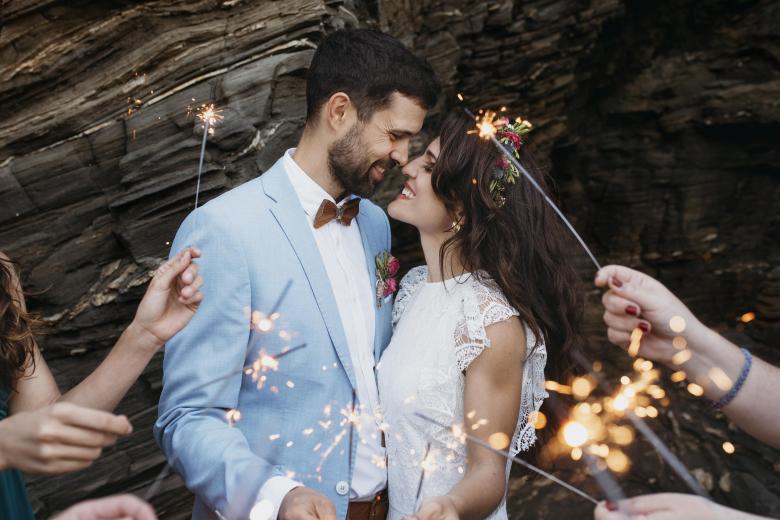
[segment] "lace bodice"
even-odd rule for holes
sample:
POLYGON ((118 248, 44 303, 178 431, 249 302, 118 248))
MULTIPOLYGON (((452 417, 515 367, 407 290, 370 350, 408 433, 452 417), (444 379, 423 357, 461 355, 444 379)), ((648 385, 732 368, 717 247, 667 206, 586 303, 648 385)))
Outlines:
MULTIPOLYGON (((464 372, 490 343, 486 330, 488 326, 518 315, 497 286, 487 275, 468 274, 443 282, 427 283, 427 268, 423 266, 411 270, 402 280, 393 311, 394 335, 377 368, 381 404, 387 429, 386 434, 390 504, 389 520, 398 520, 415 512, 420 500, 426 497, 446 494, 463 476, 466 466, 466 446, 453 436, 449 427, 439 426, 419 418, 415 412, 425 415, 444 425, 464 423, 464 372), (423 462, 427 452, 426 477, 421 481, 423 462)), ((546 395, 544 388, 544 368, 547 355, 543 343, 536 346, 536 338, 526 325, 526 358, 523 370, 521 407, 510 451, 514 455, 532 446, 536 439, 533 426, 528 423, 528 415, 540 407, 546 395)), ((498 520, 508 518, 504 501, 489 518, 498 520)))

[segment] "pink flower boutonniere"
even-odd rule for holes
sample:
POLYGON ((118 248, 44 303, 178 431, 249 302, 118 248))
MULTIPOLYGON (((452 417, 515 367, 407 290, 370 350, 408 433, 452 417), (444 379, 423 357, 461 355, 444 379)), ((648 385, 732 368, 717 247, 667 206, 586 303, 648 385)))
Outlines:
POLYGON ((381 307, 383 300, 396 292, 398 288, 397 281, 395 277, 399 270, 400 266, 400 262, 388 252, 386 251, 376 256, 375 260, 377 272, 376 292, 377 302, 377 308, 381 307))

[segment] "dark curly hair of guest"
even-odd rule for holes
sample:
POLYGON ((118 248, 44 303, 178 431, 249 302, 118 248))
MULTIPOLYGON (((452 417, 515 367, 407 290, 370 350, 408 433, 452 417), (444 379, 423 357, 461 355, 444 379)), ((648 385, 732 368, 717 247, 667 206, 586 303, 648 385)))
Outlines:
POLYGON ((22 300, 21 290, 18 282, 19 278, 14 265, 0 254, 0 386, 8 390, 13 390, 18 379, 23 376, 28 369, 34 369, 34 349, 35 345, 34 332, 40 325, 39 320, 25 310, 22 300))
MULTIPOLYGON (((440 268, 444 274, 444 258, 448 250, 459 251, 466 272, 485 272, 497 283, 505 296, 537 338, 543 338, 548 354, 545 379, 564 382, 575 373, 573 355, 582 351, 584 341, 579 331, 583 308, 583 296, 581 282, 569 259, 567 245, 570 235, 543 197, 529 182, 521 177, 516 184, 507 184, 502 207, 494 201, 490 188, 500 153, 491 141, 482 139, 474 133, 475 121, 462 110, 456 108, 445 119, 440 130, 440 153, 432 172, 432 187, 452 216, 462 212, 461 228, 443 244, 440 254, 440 268)), ((520 162, 548 194, 547 175, 537 165, 528 149, 523 147, 520 162)), ((547 427, 537 433, 542 440, 553 435, 560 424, 548 398, 543 408, 548 419, 547 427)))

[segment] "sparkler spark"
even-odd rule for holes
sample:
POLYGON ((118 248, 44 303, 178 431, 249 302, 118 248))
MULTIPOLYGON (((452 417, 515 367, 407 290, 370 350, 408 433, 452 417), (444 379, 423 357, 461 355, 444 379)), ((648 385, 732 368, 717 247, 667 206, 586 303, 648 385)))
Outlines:
MULTIPOLYGON (((203 134, 199 158, 197 174, 197 180, 194 210, 198 208, 199 196, 206 142, 209 135, 214 135, 214 127, 223 120, 223 116, 221 115, 221 111, 216 108, 214 104, 202 104, 195 112, 197 118, 200 122, 203 128, 203 134)), ((188 107, 188 113, 192 109, 188 107)))
MULTIPOLYGON (((709 495, 699 482, 692 475, 681 461, 647 424, 643 421, 629 408, 624 415, 629 420, 631 424, 653 447, 656 451, 682 480, 692 492, 704 498, 709 499, 709 495)), ((582 353, 575 351, 573 354, 573 358, 576 363, 585 370, 590 372, 596 379, 598 386, 607 393, 611 393, 610 385, 605 380, 598 372, 591 371, 591 365, 582 353)), ((657 371, 647 371, 648 376, 653 375, 657 376, 657 371)), ((684 375, 684 371, 679 373, 684 375)))
POLYGON ((588 430, 580 423, 573 421, 566 424, 562 429, 562 434, 567 444, 572 447, 579 448, 587 442, 589 438, 588 430))
POLYGON ((489 111, 479 112, 483 115, 477 119, 469 109, 463 108, 465 112, 477 122, 477 132, 481 138, 491 140, 501 153, 505 155, 507 159, 531 184, 542 196, 547 204, 550 206, 578 241, 598 270, 602 267, 587 245, 568 219, 557 206, 549 197, 544 190, 538 183, 505 146, 501 144, 496 137, 497 129, 495 122, 496 112, 489 111))
POLYGON ((460 427, 456 425, 448 426, 436 420, 416 411, 415 415, 424 420, 443 428, 449 429, 456 438, 462 438, 464 442, 471 442, 506 458, 538 474, 559 485, 585 499, 597 505, 598 501, 594 498, 581 490, 551 474, 524 460, 511 455, 505 451, 496 449, 491 446, 479 438, 468 434, 460 427))

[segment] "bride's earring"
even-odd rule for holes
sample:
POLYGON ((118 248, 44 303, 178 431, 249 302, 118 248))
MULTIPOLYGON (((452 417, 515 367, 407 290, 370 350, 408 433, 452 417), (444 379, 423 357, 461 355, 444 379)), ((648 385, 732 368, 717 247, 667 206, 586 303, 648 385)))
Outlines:
POLYGON ((461 225, 459 221, 453 221, 453 222, 452 226, 447 230, 449 231, 458 234, 461 230, 461 225))

